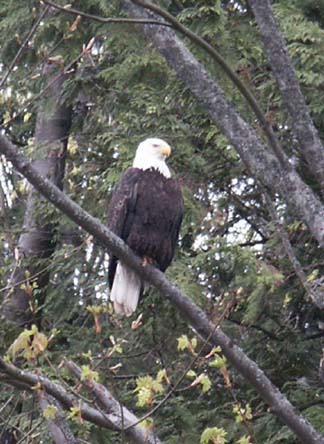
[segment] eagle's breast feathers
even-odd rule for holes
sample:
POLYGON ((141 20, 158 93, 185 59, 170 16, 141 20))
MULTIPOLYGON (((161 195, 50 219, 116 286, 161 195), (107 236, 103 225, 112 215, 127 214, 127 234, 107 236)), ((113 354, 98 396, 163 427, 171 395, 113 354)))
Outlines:
MULTIPOLYGON (((141 257, 149 258, 153 263, 163 271, 169 266, 173 258, 183 215, 183 202, 181 188, 177 180, 171 178, 168 168, 164 162, 164 158, 155 160, 157 148, 152 147, 152 168, 144 156, 145 168, 133 167, 126 171, 114 191, 108 209, 108 227, 117 235, 122 238, 135 253, 141 257)), ((109 263, 109 283, 111 290, 110 296, 114 303, 115 311, 119 313, 129 315, 135 310, 143 284, 138 276, 124 264, 120 264, 115 256, 111 256, 109 263)), ((165 153, 171 152, 169 146, 159 139, 147 139, 153 141, 157 140, 166 144, 159 150, 165 153)), ((141 147, 145 140, 139 147, 133 164, 138 166, 139 152, 141 147)))

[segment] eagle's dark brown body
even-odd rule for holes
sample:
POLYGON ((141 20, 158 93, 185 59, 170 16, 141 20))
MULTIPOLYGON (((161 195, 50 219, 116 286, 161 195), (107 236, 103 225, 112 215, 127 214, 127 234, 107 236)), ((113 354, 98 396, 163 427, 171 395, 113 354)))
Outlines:
MULTIPOLYGON (((152 259, 161 270, 165 271, 172 261, 183 215, 183 202, 180 185, 176 180, 164 177, 157 169, 142 170, 138 168, 129 168, 122 177, 120 182, 114 191, 108 210, 108 227, 117 235, 122 238, 137 255, 152 259)), ((109 284, 111 289, 114 280, 118 259, 112 255, 109 264, 109 284)))

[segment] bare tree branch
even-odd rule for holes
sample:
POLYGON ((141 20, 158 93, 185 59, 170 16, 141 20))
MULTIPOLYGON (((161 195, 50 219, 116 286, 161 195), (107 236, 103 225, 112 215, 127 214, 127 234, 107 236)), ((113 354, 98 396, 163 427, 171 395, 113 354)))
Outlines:
MULTIPOLYGON (((275 155, 261 141, 256 131, 247 124, 238 113, 231 102, 227 100, 222 90, 187 48, 171 28, 158 28, 148 25, 137 27, 162 55, 181 80, 188 86, 203 108, 232 144, 251 173, 266 187, 280 194, 289 206, 294 208, 309 227, 312 234, 323 248, 324 246, 324 207, 312 190, 304 183, 291 164, 286 164, 284 169, 275 155)), ((147 18, 156 16, 153 13, 135 5, 130 0, 124 0, 123 4, 126 11, 132 16, 147 18)))
POLYGON ((45 7, 41 12, 38 18, 32 27, 30 31, 23 42, 9 66, 7 71, 0 83, 0 90, 3 88, 8 78, 19 59, 21 55, 26 47, 28 43, 35 33, 36 32, 39 25, 45 16, 48 11, 49 7, 45 7))
POLYGON ((55 3, 49 0, 42 0, 45 4, 54 8, 57 10, 62 11, 68 14, 85 18, 86 19, 96 21, 103 24, 118 23, 130 24, 131 23, 144 24, 148 24, 162 26, 170 26, 169 24, 158 20, 135 19, 131 19, 122 17, 112 17, 114 18, 108 17, 102 17, 97 15, 89 14, 74 8, 62 6, 55 3))
POLYGON ((257 391, 262 398, 267 402, 279 419, 289 427, 303 443, 314 444, 324 444, 324 439, 296 410, 283 394, 275 387, 256 363, 246 356, 242 350, 219 328, 215 329, 214 323, 210 322, 206 314, 197 306, 175 285, 171 283, 161 271, 149 265, 143 267, 142 260, 135 255, 123 241, 111 232, 96 219, 82 209, 47 179, 40 176, 27 159, 20 155, 15 148, 4 135, 0 133, 0 150, 14 166, 20 172, 32 183, 34 187, 66 215, 93 236, 112 253, 116 255, 148 282, 154 286, 172 302, 178 309, 180 313, 203 338, 210 338, 210 343, 214 345, 220 345, 224 354, 232 365, 236 368, 257 391))
MULTIPOLYGON (((104 411, 110 414, 110 417, 115 416, 115 422, 117 427, 121 430, 125 428, 125 436, 134 443, 137 444, 148 443, 161 444, 160 440, 156 437, 153 436, 143 427, 138 424, 139 420, 137 417, 126 408, 121 405, 112 395, 106 387, 94 381, 86 380, 83 382, 94 395, 97 402, 104 411)), ((73 373, 79 380, 83 371, 72 361, 66 361, 65 365, 71 373, 73 373)))
POLYGON ((212 58, 217 63, 218 63, 225 73, 242 94, 255 114, 260 124, 268 139, 268 142, 283 167, 287 165, 288 160, 285 155, 273 131, 257 101, 251 92, 236 73, 229 65, 223 57, 208 42, 198 35, 182 24, 166 10, 157 5, 141 0, 130 0, 134 3, 159 15, 172 24, 174 29, 180 32, 197 45, 204 49, 212 58))
POLYGON ((296 274, 307 294, 312 303, 320 309, 324 309, 324 293, 322 288, 322 284, 318 285, 314 282, 312 283, 308 282, 307 277, 303 269, 301 264, 296 256, 292 245, 290 241, 287 233, 282 224, 274 206, 270 197, 266 191, 264 194, 265 198, 270 214, 275 226, 277 232, 280 238, 285 252, 296 274))
POLYGON ((312 173, 313 173, 321 187, 322 194, 324 191, 324 149, 321 140, 312 120, 307 106, 299 85, 293 66, 283 39, 274 18, 270 0, 250 0, 250 5, 259 27, 259 31, 262 38, 265 50, 270 63, 271 69, 282 95, 283 101, 290 117, 290 121, 294 135, 298 141, 298 148, 307 161, 312 173))
MULTIPOLYGON (((30 187, 27 199, 22 232, 19 238, 18 245, 19 257, 10 280, 11 287, 6 296, 1 307, 1 314, 6 319, 15 323, 24 324, 31 321, 35 322, 36 310, 45 301, 45 294, 44 289, 48 282, 49 276, 48 269, 44 269, 44 263, 29 263, 29 259, 49 259, 55 248, 54 237, 56 226, 50 217, 46 217, 45 202, 34 189, 30 187), (32 294, 33 282, 37 282, 38 304, 33 312, 34 299, 32 294), (27 284, 24 288, 16 283, 28 280, 30 292, 27 291, 27 284), (36 275, 36 280, 30 277, 36 275)), ((46 102, 39 107, 37 115, 35 138, 35 148, 33 165, 40 174, 47 177, 61 189, 64 175, 66 151, 71 119, 71 107, 61 103, 62 86, 68 75, 57 76, 56 67, 52 64, 46 64, 43 68, 43 74, 47 80, 47 86, 50 86, 47 93, 46 102)))
POLYGON ((54 419, 46 419, 48 429, 52 437, 55 444, 75 444, 76 440, 70 429, 68 425, 65 417, 62 412, 61 407, 54 397, 48 395, 45 391, 41 390, 37 390, 36 393, 38 400, 38 402, 44 414, 49 406, 54 406, 56 410, 54 419))
MULTIPOLYGON (((59 384, 53 382, 44 376, 21 370, 12 364, 7 364, 0 357, 0 379, 17 388, 38 391, 35 387, 39 387, 41 392, 38 397, 43 396, 42 390, 46 392, 47 402, 52 397, 67 409, 74 407, 79 407, 82 418, 96 425, 110 430, 121 431, 121 423, 120 406, 119 402, 115 400, 105 387, 102 386, 98 389, 101 393, 105 403, 106 412, 91 406, 79 397, 69 392, 59 384), (119 407, 119 415, 112 406, 117 403, 119 407)), ((132 444, 162 444, 157 437, 147 433, 144 427, 138 425, 128 430, 127 437, 132 444)), ((128 414, 127 418, 131 421, 128 425, 135 423, 137 420, 136 416, 124 408, 124 413, 128 414)), ((60 441, 63 444, 74 441, 60 441)))

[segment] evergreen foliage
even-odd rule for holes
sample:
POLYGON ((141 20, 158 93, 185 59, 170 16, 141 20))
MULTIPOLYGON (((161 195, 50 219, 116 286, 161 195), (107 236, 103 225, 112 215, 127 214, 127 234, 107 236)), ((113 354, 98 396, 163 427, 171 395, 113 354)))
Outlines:
MULTIPOLYGON (((36 114, 42 100, 46 101, 41 66, 48 57, 65 68, 77 59, 71 68, 76 72, 65 83, 61 98, 73 106, 74 114, 63 189, 77 203, 104 222, 109 194, 124 170, 130 166, 137 144, 150 135, 164 138, 175 148, 168 164, 182 183, 186 210, 175 260, 166 274, 247 352, 322 434, 324 397, 323 380, 318 371, 323 351, 323 312, 314 306, 286 256, 261 188, 244 166, 235 151, 164 60, 132 25, 120 23, 104 24, 51 10, 43 20, 10 74, 0 97, 0 120, 13 141, 31 158, 36 156, 34 141, 36 114), (93 36, 96 40, 90 53, 81 52, 93 36)), ((192 331, 169 302, 152 289, 141 301, 138 311, 132 319, 118 319, 108 301, 107 254, 94 240, 48 204, 40 208, 42 218, 57 223, 57 246, 53 257, 41 265, 51 271, 40 326, 25 330, 3 322, 0 326, 0 352, 23 369, 35 369, 58 382, 72 382, 71 377, 60 365, 63 358, 73 359, 82 369, 82 379, 92 379, 110 387, 115 396, 140 418, 157 405, 171 389, 173 394, 144 424, 153 429, 164 443, 241 443, 293 444, 298 442, 292 432, 281 424, 245 380, 226 362, 220 350, 213 350, 192 331)), ((297 163, 300 174, 317 191, 312 175, 299 154, 252 16, 244 2, 175 0, 157 2, 168 9, 179 21, 204 38, 219 51, 255 95, 290 159, 297 163)), ((274 5, 276 15, 313 118, 322 136, 324 131, 323 1, 287 1, 279 0, 274 5)), ((9 276, 15 265, 15 248, 22 226, 28 189, 25 180, 1 157, 0 168, 0 301, 6 292, 9 276)), ((15 429, 19 440, 31 432, 29 443, 49 442, 49 435, 42 414, 47 420, 55 415, 55 405, 40 414, 31 394, 1 383, 0 398, 0 443, 6 429, 15 429)), ((35 0, 0 0, 0 75, 2 79, 44 5, 35 0)), ((323 287, 324 256, 305 226, 278 198, 274 204, 296 254, 311 284, 319 288, 323 287)), ((97 427, 83 420, 77 406, 65 416, 79 442, 124 443, 124 435, 97 427)), ((256 126, 255 117, 240 94, 218 66, 199 48, 189 41, 188 46, 220 83, 247 121, 256 126)), ((72 1, 74 8, 103 17, 124 17, 120 1, 72 1)), ((29 275, 21 284, 36 312, 38 288, 29 275)))

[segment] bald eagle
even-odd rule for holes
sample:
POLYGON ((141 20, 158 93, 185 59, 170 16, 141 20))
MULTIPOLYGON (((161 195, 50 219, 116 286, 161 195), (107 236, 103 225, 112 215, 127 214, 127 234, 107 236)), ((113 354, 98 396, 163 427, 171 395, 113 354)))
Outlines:
MULTIPOLYGON (((149 138, 139 144, 132 167, 126 170, 119 183, 114 190, 108 209, 108 228, 124 240, 135 253, 142 258, 144 265, 148 263, 156 265, 163 273, 172 261, 183 215, 183 202, 180 184, 176 180, 172 179, 170 171, 165 161, 171 152, 170 146, 163 140, 156 138, 149 138)), ((137 274, 125 264, 112 255, 109 261, 108 277, 110 289, 110 299, 113 301, 115 312, 122 315, 130 316, 136 309, 140 295, 145 288, 145 284, 137 274)))

